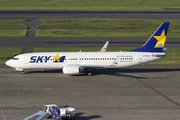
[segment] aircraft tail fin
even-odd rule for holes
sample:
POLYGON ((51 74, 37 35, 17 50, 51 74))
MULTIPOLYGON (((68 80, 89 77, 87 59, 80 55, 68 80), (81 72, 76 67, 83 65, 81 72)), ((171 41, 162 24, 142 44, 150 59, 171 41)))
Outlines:
POLYGON ((160 26, 154 33, 147 41, 142 47, 132 50, 129 51, 132 52, 165 52, 165 48, 164 50, 163 48, 165 44, 166 37, 168 30, 170 22, 163 22, 160 26))

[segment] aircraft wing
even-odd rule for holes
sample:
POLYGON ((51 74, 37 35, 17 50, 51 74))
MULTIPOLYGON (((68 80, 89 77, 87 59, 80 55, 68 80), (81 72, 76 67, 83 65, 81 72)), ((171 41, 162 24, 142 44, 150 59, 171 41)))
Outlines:
POLYGON ((105 52, 107 48, 109 41, 107 41, 104 45, 100 51, 97 52, 105 52))
POLYGON ((80 65, 79 64, 80 68, 87 69, 102 69, 108 67, 107 65, 80 65))
POLYGON ((49 113, 42 111, 40 111, 36 113, 22 120, 43 120, 48 114, 49 113))

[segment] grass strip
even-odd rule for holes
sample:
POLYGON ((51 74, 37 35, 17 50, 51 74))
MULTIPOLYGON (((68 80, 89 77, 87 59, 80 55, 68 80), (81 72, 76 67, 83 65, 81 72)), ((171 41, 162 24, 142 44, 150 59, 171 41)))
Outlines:
MULTIPOLYGON (((180 48, 167 48, 166 53, 167 54, 163 59, 155 61, 156 62, 148 63, 149 64, 158 64, 156 65, 160 64, 158 65, 163 64, 161 65, 166 64, 172 65, 175 64, 180 64, 180 48)), ((77 52, 81 50, 83 52, 87 52, 98 51, 102 48, 98 47, 100 48, 72 48, 63 47, 59 48, 35 48, 35 50, 33 51, 38 52, 77 52)), ((107 51, 128 51, 136 48, 132 47, 128 47, 130 48, 108 48, 107 51)))
POLYGON ((178 20, 169 20, 165 19, 161 20, 147 19, 132 19, 124 18, 114 19, 94 18, 65 18, 67 19, 61 18, 53 18, 55 19, 49 18, 42 18, 37 20, 44 22, 45 24, 41 25, 37 27, 36 37, 150 37, 154 32, 160 25, 162 22, 166 21, 170 22, 170 24, 169 31, 167 36, 170 37, 180 37, 180 21, 178 20))
POLYGON ((23 22, 27 21, 27 19, 11 19, 9 20, 0 20, 0 37, 25 37, 27 32, 28 27, 26 25, 20 24, 23 22))
POLYGON ((12 58, 14 56, 22 53, 22 48, 0 48, 0 59, 7 58, 12 58))
MULTIPOLYGON (((72 48, 66 47, 61 47, 59 48, 35 48, 34 51, 37 52, 79 52, 81 50, 83 52, 96 52, 102 49, 100 47, 90 48, 74 48, 70 47, 72 48)), ((110 47, 106 50, 109 51, 127 51, 132 49, 136 49, 134 47, 120 48, 114 47, 112 48, 110 47)))
POLYGON ((0 29, 27 29, 28 27, 26 25, 20 24, 29 20, 25 19, 9 19, 7 20, 0 20, 0 29))
POLYGON ((164 8, 180 8, 180 1, 178 0, 170 0, 172 1, 166 0, 0 0, 0 9, 16 9, 20 10, 29 9, 40 10, 38 9, 53 10, 161 10, 164 8))
POLYGON ((2 60, 0 60, 0 64, 5 64, 6 61, 2 60))
POLYGON ((0 37, 25 37, 27 32, 27 30, 0 30, 0 37))

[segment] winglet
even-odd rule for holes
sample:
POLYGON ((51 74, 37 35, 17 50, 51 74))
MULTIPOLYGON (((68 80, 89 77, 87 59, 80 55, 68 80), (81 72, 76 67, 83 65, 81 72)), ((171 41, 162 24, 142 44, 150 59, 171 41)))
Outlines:
POLYGON ((118 61, 120 60, 120 56, 117 56, 116 60, 115 60, 111 66, 115 66, 118 65, 118 61))
POLYGON ((105 52, 107 48, 109 41, 107 41, 104 45, 100 51, 97 52, 105 52))

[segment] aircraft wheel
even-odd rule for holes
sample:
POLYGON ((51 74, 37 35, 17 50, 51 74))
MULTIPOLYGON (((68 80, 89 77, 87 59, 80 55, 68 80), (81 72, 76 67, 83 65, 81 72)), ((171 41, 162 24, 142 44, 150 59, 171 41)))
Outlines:
POLYGON ((91 72, 88 72, 88 76, 91 76, 91 72))
POLYGON ((25 74, 24 70, 23 72, 22 70, 21 74, 25 74))

